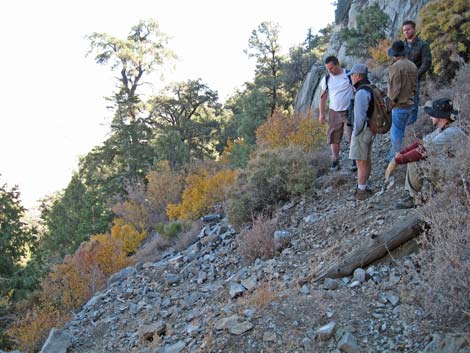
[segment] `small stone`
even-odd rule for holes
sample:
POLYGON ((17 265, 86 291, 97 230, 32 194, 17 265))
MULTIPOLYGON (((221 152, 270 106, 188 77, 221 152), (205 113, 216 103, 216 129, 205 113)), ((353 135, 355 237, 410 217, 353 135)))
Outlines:
POLYGON ((324 341, 330 339, 333 335, 335 330, 336 324, 334 321, 329 323, 328 324, 321 327, 317 330, 315 331, 315 335, 319 340, 324 341))
POLYGON ((330 290, 334 290, 338 288, 340 283, 339 282, 339 281, 334 279, 328 278, 326 278, 324 282, 324 285, 326 289, 330 290))
POLYGON ((165 280, 168 286, 171 286, 176 284, 180 281, 180 277, 178 275, 174 274, 166 274, 165 276, 165 280))
POLYGON ((392 311, 393 314, 398 316, 399 314, 400 316, 401 309, 401 305, 399 305, 395 307, 392 311))
POLYGON ((276 333, 272 332, 264 332, 263 337, 263 341, 266 342, 276 342, 277 338, 276 333))
POLYGON ((221 330, 226 329, 230 326, 238 322, 238 321, 240 317, 237 315, 232 315, 232 316, 220 319, 215 323, 215 329, 217 330, 221 330))
POLYGON ((314 350, 313 349, 313 341, 308 337, 304 337, 302 341, 302 346, 308 351, 314 350))
POLYGON ((399 303, 400 299, 397 295, 391 294, 386 294, 385 296, 388 302, 390 302, 394 307, 399 303))
POLYGON ((306 295, 310 294, 310 290, 307 285, 304 285, 300 288, 300 292, 305 295, 306 295))
POLYGON ((350 284, 350 288, 354 288, 360 286, 361 284, 361 282, 356 280, 354 281, 350 284))
POLYGON ((247 321, 243 321, 245 322, 237 323, 236 323, 232 325, 228 328, 228 331, 232 334, 236 335, 240 335, 252 329, 254 326, 251 322, 247 321))
POLYGON ((250 291, 257 287, 257 278, 256 276, 252 276, 250 277, 241 281, 241 285, 243 285, 246 289, 250 291))
POLYGON ((354 280, 358 281, 362 283, 365 282, 366 278, 366 272, 365 270, 361 268, 357 268, 354 272, 353 276, 354 280))
POLYGON ((232 298, 233 299, 239 296, 245 292, 246 288, 243 286, 241 284, 232 282, 230 286, 230 292, 229 290, 230 298, 232 298))
POLYGON ((338 347, 342 352, 349 353, 357 353, 359 348, 358 347, 357 342, 355 338, 351 333, 347 332, 346 332, 338 343, 338 347))

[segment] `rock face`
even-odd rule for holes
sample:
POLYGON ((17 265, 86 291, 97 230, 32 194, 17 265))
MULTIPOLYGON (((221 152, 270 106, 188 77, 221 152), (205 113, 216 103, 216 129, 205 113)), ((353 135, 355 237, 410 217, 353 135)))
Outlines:
MULTIPOLYGON (((345 0, 338 1, 335 19, 335 26, 325 56, 333 55, 337 56, 341 64, 346 67, 350 67, 360 59, 346 55, 346 49, 339 37, 339 31, 345 27, 352 28, 356 27, 357 16, 364 7, 377 3, 384 12, 389 15, 391 21, 391 25, 389 33, 389 38, 398 38, 401 32, 401 25, 405 19, 409 19, 416 20, 420 9, 431 0, 366 0, 360 1, 345 0)), ((325 72, 324 68, 322 64, 314 64, 305 78, 303 83, 296 97, 295 110, 300 112, 307 113, 315 112, 319 106, 319 93, 320 95, 319 83, 325 72)))

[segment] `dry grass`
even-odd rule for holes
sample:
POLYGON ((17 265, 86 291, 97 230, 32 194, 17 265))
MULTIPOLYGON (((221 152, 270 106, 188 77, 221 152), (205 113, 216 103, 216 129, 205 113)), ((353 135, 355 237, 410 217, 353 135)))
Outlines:
MULTIPOLYGON (((414 276, 420 290, 404 291, 409 298, 407 305, 414 308, 409 312, 421 314, 410 317, 422 325, 457 331, 468 331, 470 319, 470 245, 468 237, 470 233, 470 223, 468 217, 470 209, 470 140, 468 137, 463 143, 456 141, 456 145, 451 148, 450 158, 430 149, 427 161, 421 162, 425 180, 422 197, 427 202, 419 211, 430 228, 421 239, 422 251, 417 260, 414 276)), ((459 74, 453 86, 445 90, 433 92, 432 98, 448 97, 453 99, 454 105, 461 111, 460 118, 452 125, 461 127, 468 133, 470 125, 470 66, 467 65, 459 74)))
POLYGON ((245 263, 249 264, 253 262, 258 258, 265 259, 273 258, 276 254, 276 246, 273 234, 276 228, 277 219, 269 219, 268 217, 261 215, 253 221, 251 228, 243 229, 240 233, 238 240, 238 251, 245 263))
POLYGON ((272 283, 265 282, 250 293, 244 296, 239 299, 239 303, 240 307, 244 309, 250 307, 255 307, 259 309, 265 308, 271 303, 279 299, 277 292, 272 283))

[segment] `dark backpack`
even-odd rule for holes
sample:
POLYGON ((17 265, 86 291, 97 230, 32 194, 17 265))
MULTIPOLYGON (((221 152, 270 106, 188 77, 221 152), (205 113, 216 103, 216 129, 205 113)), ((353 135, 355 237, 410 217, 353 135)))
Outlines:
POLYGON ((380 134, 385 134, 390 130, 392 123, 392 102, 385 92, 384 92, 373 84, 363 84, 357 90, 366 89, 372 96, 371 105, 370 105, 367 113, 368 119, 368 125, 372 132, 380 134))

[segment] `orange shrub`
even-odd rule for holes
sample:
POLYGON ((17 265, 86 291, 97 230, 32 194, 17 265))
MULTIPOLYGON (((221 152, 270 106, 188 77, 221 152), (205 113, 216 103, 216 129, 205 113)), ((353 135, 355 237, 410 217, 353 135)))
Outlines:
POLYGON ((326 142, 326 135, 325 126, 321 124, 318 120, 310 118, 306 115, 298 113, 291 115, 285 115, 277 111, 263 124, 256 129, 257 144, 269 148, 277 148, 295 145, 301 146, 306 151, 312 151, 317 149, 326 142))
POLYGON ((166 209, 169 204, 180 202, 184 186, 184 176, 180 173, 171 170, 168 161, 160 161, 157 166, 157 170, 149 172, 146 176, 148 182, 146 192, 146 198, 151 208, 159 214, 166 216, 166 209))
POLYGON ((231 168, 244 168, 248 162, 250 154, 252 151, 253 147, 246 144, 243 138, 238 138, 235 140, 228 140, 227 145, 224 149, 220 157, 219 162, 224 165, 231 168))
POLYGON ((154 227, 157 222, 167 221, 166 208, 169 203, 176 203, 180 201, 183 188, 184 177, 179 173, 171 170, 168 161, 160 161, 157 165, 155 170, 149 172, 146 176, 147 183, 128 184, 126 188, 127 194, 127 199, 115 203, 112 207, 113 212, 126 223, 131 225, 139 232, 147 232, 154 227))
POLYGON ((122 248, 127 255, 132 254, 139 247, 141 242, 147 237, 147 233, 144 229, 140 232, 131 224, 126 223, 123 219, 117 218, 113 220, 114 225, 111 229, 111 236, 122 243, 122 248))
POLYGON ((375 66, 378 65, 382 65, 390 62, 390 58, 388 54, 388 50, 391 46, 391 40, 387 39, 383 39, 378 42, 378 44, 374 47, 369 48, 369 52, 371 56, 371 64, 375 66))
POLYGON ((201 169, 186 177, 186 186, 183 192, 181 204, 172 204, 168 205, 167 212, 169 218, 174 219, 189 220, 197 218, 205 213, 209 212, 213 206, 224 201, 227 188, 233 184, 237 173, 236 171, 229 169, 222 170, 212 175, 205 169, 201 169))
POLYGON ((60 326, 69 319, 70 311, 77 309, 82 305, 97 291, 105 287, 107 277, 113 273, 131 264, 131 259, 127 255, 123 248, 122 242, 107 234, 100 234, 91 237, 90 241, 83 243, 74 255, 66 257, 62 264, 55 265, 41 285, 41 289, 37 294, 37 304, 31 306, 25 313, 7 332, 8 336, 17 343, 19 349, 29 351, 37 350, 41 344, 46 338, 51 328, 60 326))

